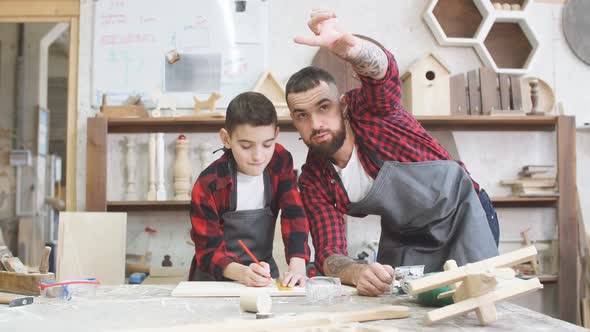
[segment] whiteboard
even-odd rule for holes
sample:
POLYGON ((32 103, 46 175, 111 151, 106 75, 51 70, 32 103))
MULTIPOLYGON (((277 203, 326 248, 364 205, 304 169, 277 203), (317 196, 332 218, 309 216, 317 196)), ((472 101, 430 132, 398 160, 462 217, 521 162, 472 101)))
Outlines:
POLYGON ((268 6, 266 0, 99 0, 94 3, 94 26, 92 84, 92 106, 100 106, 102 95, 107 94, 109 104, 119 104, 131 95, 141 95, 143 100, 150 106, 152 91, 159 89, 174 96, 179 108, 193 108, 193 96, 204 100, 214 91, 222 95, 216 106, 224 108, 234 96, 242 92, 251 90, 266 68, 268 36, 268 6), (180 55, 180 60, 172 65, 168 64, 165 54, 175 49, 180 55), (192 64, 206 64, 206 66, 192 67, 192 71, 186 71, 192 64), (166 89, 166 83, 173 89, 166 89))

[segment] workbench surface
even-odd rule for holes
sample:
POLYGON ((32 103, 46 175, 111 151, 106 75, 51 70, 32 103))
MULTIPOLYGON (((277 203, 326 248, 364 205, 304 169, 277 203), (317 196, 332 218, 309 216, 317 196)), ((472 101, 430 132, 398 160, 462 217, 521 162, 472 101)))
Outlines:
MULTIPOLYGON (((255 314, 239 312, 239 298, 174 298, 169 296, 174 285, 124 285, 122 286, 99 286, 95 297, 78 297, 66 302, 57 301, 53 299, 35 298, 35 304, 19 307, 0 306, 0 331, 39 331, 48 332, 87 331, 112 331, 135 328, 166 328, 187 324, 220 322, 231 319, 255 319, 255 314)), ((407 296, 386 296, 375 298, 352 296, 340 299, 331 304, 313 305, 308 303, 304 297, 274 297, 272 311, 276 317, 312 312, 343 311, 363 309, 385 304, 404 305, 411 307, 411 316, 405 319, 371 322, 371 324, 395 327, 400 331, 498 331, 588 331, 580 327, 507 302, 497 304, 498 320, 487 327, 481 327, 474 313, 470 313, 429 327, 425 326, 423 322, 426 313, 434 308, 421 307, 407 296)))

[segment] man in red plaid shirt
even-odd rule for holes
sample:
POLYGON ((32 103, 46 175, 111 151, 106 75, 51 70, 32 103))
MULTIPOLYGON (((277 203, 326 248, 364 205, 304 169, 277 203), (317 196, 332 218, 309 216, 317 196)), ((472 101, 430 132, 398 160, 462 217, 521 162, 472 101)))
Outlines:
POLYGON ((339 25, 333 12, 315 10, 308 25, 315 36, 295 38, 295 42, 304 45, 325 47, 338 56, 351 63, 362 82, 362 87, 340 96, 333 77, 319 68, 307 67, 292 76, 286 86, 287 99, 294 125, 310 150, 302 172, 299 184, 314 244, 316 267, 326 275, 340 277, 344 283, 355 285, 360 295, 380 295, 390 290, 395 266, 424 264, 426 272, 441 270, 446 259, 455 259, 460 265, 497 255, 499 230, 497 218, 488 196, 469 176, 463 164, 452 160, 449 154, 401 105, 401 87, 397 65, 391 53, 344 31, 339 25), (366 265, 353 260, 347 253, 344 215, 381 215, 381 236, 377 263, 366 265))

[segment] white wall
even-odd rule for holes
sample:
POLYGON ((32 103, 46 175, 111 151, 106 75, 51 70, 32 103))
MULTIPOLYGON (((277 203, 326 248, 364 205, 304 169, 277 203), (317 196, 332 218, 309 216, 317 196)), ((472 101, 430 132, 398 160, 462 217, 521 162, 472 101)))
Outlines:
MULTIPOLYGON (((343 24, 352 32, 363 34, 378 40, 395 54, 402 72, 409 64, 433 50, 445 60, 453 73, 466 72, 482 65, 474 51, 469 48, 439 47, 421 18, 428 0, 412 0, 320 1, 302 0, 298 1, 272 0, 270 4, 270 32, 269 67, 280 80, 286 81, 290 75, 299 69, 310 64, 317 49, 296 45, 291 41, 295 35, 309 35, 306 22, 313 7, 334 8, 343 24)), ((457 132, 455 136, 461 157, 475 178, 492 195, 505 195, 509 190, 498 185, 499 180, 514 177, 521 166, 532 163, 556 164, 555 133, 515 132, 500 133, 486 132, 457 132)), ((529 21, 540 41, 540 49, 529 74, 542 78, 554 88, 558 100, 563 102, 566 114, 588 119, 586 105, 590 104, 590 94, 582 92, 590 75, 590 67, 577 59, 566 44, 561 26, 561 5, 532 3, 529 9, 529 21)), ((79 80, 78 157, 77 187, 79 208, 84 209, 85 177, 86 118, 97 113, 91 106, 91 80, 92 2, 83 0, 81 10, 80 62, 79 80)), ((503 209, 499 211, 502 233, 501 251, 509 250, 519 246, 519 232, 528 226, 532 227, 530 237, 544 247, 555 235, 555 211, 549 208, 541 209, 503 209)), ((166 241, 176 241, 176 246, 165 250, 177 252, 179 256, 190 255, 190 249, 183 243, 188 224, 188 213, 173 213, 166 216, 154 215, 144 222, 158 224, 157 219, 166 219, 160 223, 167 233, 161 237, 163 246, 166 241), (176 219, 177 230, 169 228, 170 219, 176 219)), ((585 170, 590 162, 590 132, 577 134, 578 168, 578 183, 586 220, 590 220, 590 181, 585 170)), ((280 139, 294 154, 296 168, 304 161, 306 149, 295 133, 282 133, 280 139)), ((378 228, 375 221, 370 222, 355 220, 349 227, 363 236, 378 238, 378 228)), ((120 172, 109 177, 109 198, 120 196, 123 189, 124 178, 120 172)), ((111 137, 109 149, 111 156, 121 152, 116 137, 111 137)), ((130 246, 143 230, 141 227, 130 226, 130 246)), ((120 162, 109 157, 110 171, 121 167, 120 162)), ((350 236, 351 246, 359 246, 364 239, 350 236)), ((130 217, 130 224, 141 221, 145 216, 130 217)), ((208 134, 204 139, 215 142, 217 134, 208 134)), ((168 158, 173 158, 173 149, 168 149, 168 158)), ((555 308, 545 308, 549 313, 555 308)), ((198 138, 190 136, 194 143, 198 138)))

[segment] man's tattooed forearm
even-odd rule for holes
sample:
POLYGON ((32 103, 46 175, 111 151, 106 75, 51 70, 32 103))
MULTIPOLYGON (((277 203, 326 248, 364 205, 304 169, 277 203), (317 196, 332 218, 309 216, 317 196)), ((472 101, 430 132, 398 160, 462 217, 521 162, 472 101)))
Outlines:
POLYGON ((324 271, 326 275, 333 276, 338 275, 348 267, 356 263, 352 258, 344 255, 332 255, 327 258, 324 265, 324 271))
POLYGON ((366 41, 362 42, 360 51, 354 56, 348 59, 355 68, 355 71, 360 75, 373 78, 379 78, 383 76, 387 69, 388 60, 382 49, 372 43, 366 41))

